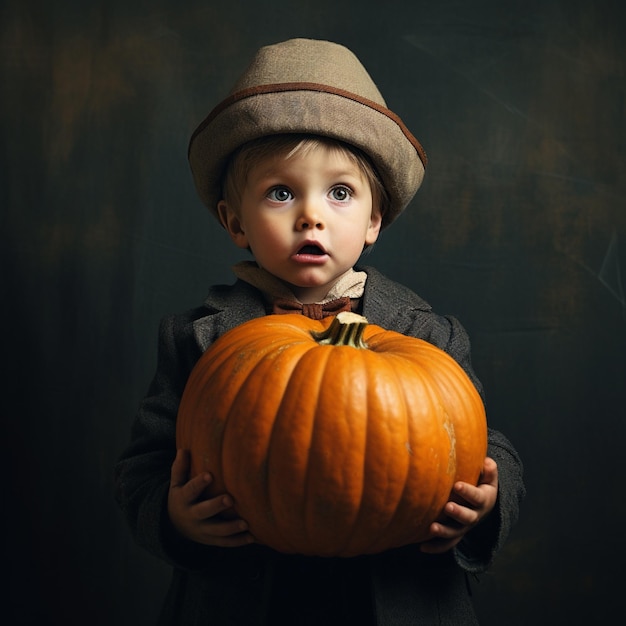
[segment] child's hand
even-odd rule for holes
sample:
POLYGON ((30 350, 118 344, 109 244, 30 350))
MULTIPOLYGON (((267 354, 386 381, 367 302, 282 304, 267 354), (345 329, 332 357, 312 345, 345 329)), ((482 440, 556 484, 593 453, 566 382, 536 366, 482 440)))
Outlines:
POLYGON ((445 505, 443 518, 431 524, 431 538, 421 544, 421 551, 434 554, 446 552, 458 544, 465 534, 489 514, 495 506, 498 488, 498 471, 496 462, 487 456, 477 487, 465 482, 456 482, 450 501, 445 505))
POLYGON ((191 540, 206 545, 224 547, 236 547, 253 543, 253 537, 247 532, 248 526, 241 518, 230 519, 219 518, 219 514, 232 507, 232 498, 226 494, 203 500, 202 493, 213 478, 208 474, 201 474, 188 481, 189 465, 189 454, 183 450, 178 450, 171 469, 171 478, 168 499, 168 513, 172 523, 179 533, 191 540))

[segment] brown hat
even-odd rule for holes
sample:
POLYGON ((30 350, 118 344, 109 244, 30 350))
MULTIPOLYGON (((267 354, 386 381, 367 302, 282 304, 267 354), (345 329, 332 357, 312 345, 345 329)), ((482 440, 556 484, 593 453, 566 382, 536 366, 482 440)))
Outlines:
POLYGON ((357 147, 371 157, 390 199, 390 207, 383 219, 383 227, 392 222, 408 204, 421 184, 427 159, 423 149, 396 114, 387 109, 385 101, 365 69, 353 53, 343 46, 331 42, 305 39, 294 39, 261 48, 228 97, 215 107, 192 135, 189 147, 189 159, 197 191, 201 199, 216 216, 221 193, 222 177, 230 155, 244 143, 264 136, 293 133, 319 135, 336 139, 357 147))

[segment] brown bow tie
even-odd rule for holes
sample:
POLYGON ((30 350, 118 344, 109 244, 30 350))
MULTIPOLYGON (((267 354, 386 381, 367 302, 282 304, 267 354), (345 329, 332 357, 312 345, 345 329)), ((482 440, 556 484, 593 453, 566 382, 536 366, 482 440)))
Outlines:
POLYGON ((352 303, 350 297, 342 297, 322 304, 312 303, 307 303, 303 304, 293 300, 278 298, 273 302, 273 313, 278 314, 299 313, 315 320, 320 320, 325 317, 337 315, 339 312, 352 310, 352 303))

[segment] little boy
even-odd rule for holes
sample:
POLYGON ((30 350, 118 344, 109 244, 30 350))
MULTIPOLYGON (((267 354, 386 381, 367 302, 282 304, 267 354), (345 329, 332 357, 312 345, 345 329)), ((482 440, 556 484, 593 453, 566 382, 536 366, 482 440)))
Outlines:
POLYGON ((157 373, 135 420, 131 442, 116 467, 117 498, 139 543, 174 566, 174 575, 160 623, 165 624, 466 624, 476 623, 465 576, 487 568, 516 520, 524 491, 521 462, 507 438, 490 428, 488 454, 478 486, 458 482, 440 520, 431 526, 431 540, 377 555, 343 559, 326 559, 280 554, 255 542, 244 520, 221 517, 233 504, 229 493, 207 499, 201 496, 211 475, 189 476, 187 452, 175 449, 175 427, 178 404, 189 373, 202 353, 217 337, 246 320, 267 314, 298 311, 316 319, 348 309, 362 313, 372 323, 432 342, 455 358, 482 392, 482 387, 471 369, 468 336, 455 319, 436 315, 420 297, 368 267, 355 267, 362 253, 409 203, 422 181, 426 159, 423 149, 397 116, 390 111, 367 73, 350 50, 329 42, 296 39, 261 49, 228 98, 218 105, 192 135, 189 157, 198 193, 237 246, 249 250, 255 259, 235 266, 236 284, 211 288, 203 307, 162 320, 157 373))

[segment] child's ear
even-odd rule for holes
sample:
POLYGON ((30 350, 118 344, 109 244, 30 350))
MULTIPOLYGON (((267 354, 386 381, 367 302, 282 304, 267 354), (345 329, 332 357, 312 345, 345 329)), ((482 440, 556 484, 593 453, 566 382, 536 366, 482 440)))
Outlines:
POLYGON ((367 231, 365 241, 366 246, 369 246, 375 243, 379 235, 381 229, 382 223, 382 216, 380 210, 373 210, 370 220, 370 224, 367 231))
POLYGON ((217 208, 220 221, 224 228, 226 229, 234 243, 241 248, 249 248, 248 240, 238 216, 231 206, 230 206, 222 199, 218 204, 217 208))

